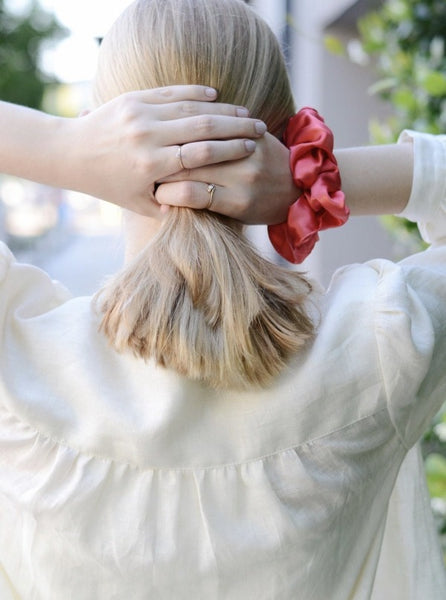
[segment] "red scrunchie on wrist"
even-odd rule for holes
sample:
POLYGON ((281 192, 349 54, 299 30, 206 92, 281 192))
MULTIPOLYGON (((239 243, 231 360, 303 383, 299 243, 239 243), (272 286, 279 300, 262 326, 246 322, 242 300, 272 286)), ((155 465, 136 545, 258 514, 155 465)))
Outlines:
POLYGON ((290 166, 294 181, 298 187, 302 189, 302 195, 290 206, 286 222, 268 226, 269 238, 277 252, 289 262, 300 263, 310 254, 319 238, 318 231, 343 225, 349 217, 349 210, 345 203, 345 197, 341 189, 341 181, 336 159, 333 154, 333 134, 315 109, 306 107, 290 118, 284 133, 284 143, 290 150, 290 166))

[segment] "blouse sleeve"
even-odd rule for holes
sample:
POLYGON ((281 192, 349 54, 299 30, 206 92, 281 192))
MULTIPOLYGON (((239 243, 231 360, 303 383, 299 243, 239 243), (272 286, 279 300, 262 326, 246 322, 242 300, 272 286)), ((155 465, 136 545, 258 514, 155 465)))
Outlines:
POLYGON ((412 142, 414 146, 414 174, 411 197, 401 216, 417 223, 423 239, 430 244, 428 249, 405 259, 397 264, 386 261, 374 261, 374 266, 379 272, 375 311, 376 336, 381 369, 385 383, 390 416, 399 435, 407 447, 412 446, 423 434, 430 421, 446 400, 446 136, 435 136, 406 131, 400 136, 400 143, 412 142))
POLYGON ((45 272, 34 266, 18 263, 9 249, 4 243, 0 241, 0 368, 2 364, 1 358, 10 351, 7 344, 9 330, 14 329, 14 323, 19 320, 32 318, 47 312, 69 299, 71 294, 61 285, 52 280, 45 272))

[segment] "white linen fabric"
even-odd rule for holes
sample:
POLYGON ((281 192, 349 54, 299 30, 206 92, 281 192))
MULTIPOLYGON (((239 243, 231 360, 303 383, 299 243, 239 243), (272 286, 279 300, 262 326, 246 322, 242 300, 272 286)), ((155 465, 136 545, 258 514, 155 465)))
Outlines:
POLYGON ((89 298, 72 298, 37 268, 17 264, 4 244, 0 256, 0 581, 1 598, 28 600, 201 600, 389 600, 440 600, 446 597, 446 585, 416 443, 446 396, 446 138, 405 132, 403 141, 413 140, 415 147, 414 189, 404 215, 419 222, 430 248, 397 264, 381 259, 337 271, 328 290, 315 292, 313 302, 319 323, 317 337, 270 389, 248 393, 218 393, 127 354, 117 354, 98 331, 98 320, 89 298))

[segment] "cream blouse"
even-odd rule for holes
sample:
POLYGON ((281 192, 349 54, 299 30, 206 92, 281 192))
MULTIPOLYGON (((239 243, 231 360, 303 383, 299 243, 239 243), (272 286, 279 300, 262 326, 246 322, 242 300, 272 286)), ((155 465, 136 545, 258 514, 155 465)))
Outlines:
POLYGON ((412 195, 403 215, 418 222, 430 249, 395 264, 384 259, 345 267, 336 273, 328 290, 313 297, 320 322, 316 341, 297 357, 271 389, 249 393, 217 393, 128 354, 117 355, 98 331, 98 319, 88 298, 74 298, 35 267, 17 264, 4 244, 0 250, 0 599, 9 600, 445 600, 446 585, 416 443, 446 397, 446 138, 405 132, 403 140, 415 139, 415 171, 412 195))

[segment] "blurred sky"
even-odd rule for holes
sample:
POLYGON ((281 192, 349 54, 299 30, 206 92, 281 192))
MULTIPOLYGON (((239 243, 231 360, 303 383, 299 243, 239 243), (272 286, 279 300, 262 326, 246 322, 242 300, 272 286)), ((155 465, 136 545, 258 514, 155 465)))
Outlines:
MULTIPOLYGON (((98 47, 95 38, 103 36, 123 9, 130 4, 132 0, 39 0, 39 4, 47 10, 55 14, 61 24, 70 30, 71 34, 55 47, 47 50, 44 57, 44 69, 55 74, 63 82, 75 82, 91 80, 94 74, 98 47)), ((16 12, 20 12, 29 4, 29 0, 6 0, 7 7, 16 12)))

